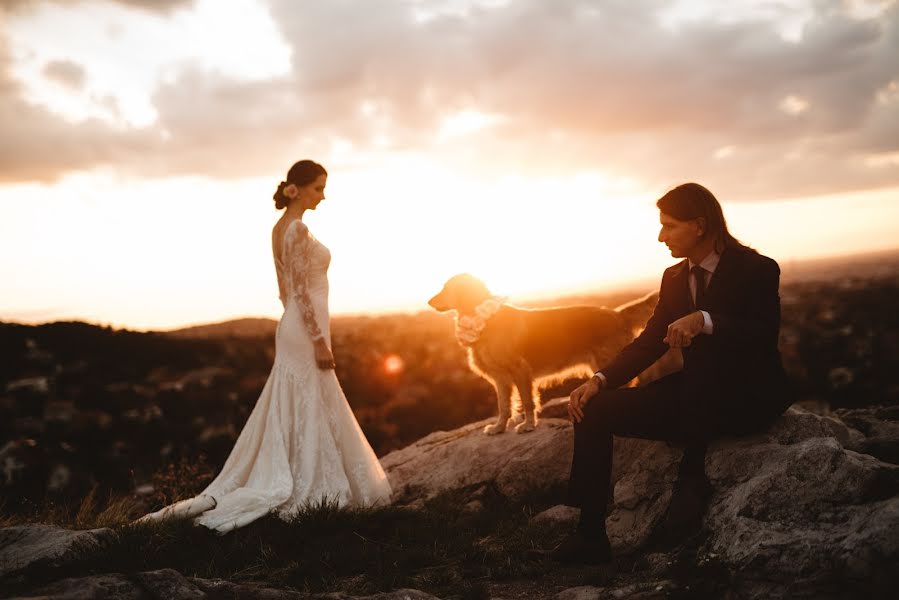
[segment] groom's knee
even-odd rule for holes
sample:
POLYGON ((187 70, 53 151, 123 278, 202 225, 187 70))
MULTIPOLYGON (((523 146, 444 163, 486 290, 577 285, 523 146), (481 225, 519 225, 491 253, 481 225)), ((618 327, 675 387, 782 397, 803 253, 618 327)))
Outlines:
POLYGON ((574 422, 575 435, 582 434, 586 432, 594 432, 608 424, 608 415, 606 403, 600 394, 590 399, 583 408, 583 418, 578 422, 574 422))
POLYGON ((631 388, 604 391, 591 398, 584 408, 584 418, 582 422, 586 424, 588 428, 615 429, 620 421, 632 412, 635 406, 633 401, 637 396, 631 388))

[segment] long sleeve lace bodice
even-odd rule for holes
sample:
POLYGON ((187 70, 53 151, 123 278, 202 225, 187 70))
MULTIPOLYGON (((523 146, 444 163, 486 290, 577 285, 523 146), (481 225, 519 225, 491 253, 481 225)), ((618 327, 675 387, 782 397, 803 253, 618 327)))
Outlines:
POLYGON ((324 338, 323 327, 327 327, 327 318, 322 314, 321 301, 315 301, 323 296, 325 307, 327 302, 327 270, 330 263, 330 253, 327 248, 312 236, 306 225, 297 219, 289 224, 284 235, 281 261, 276 260, 276 265, 281 301, 287 311, 291 302, 295 303, 304 327, 313 341, 324 338))

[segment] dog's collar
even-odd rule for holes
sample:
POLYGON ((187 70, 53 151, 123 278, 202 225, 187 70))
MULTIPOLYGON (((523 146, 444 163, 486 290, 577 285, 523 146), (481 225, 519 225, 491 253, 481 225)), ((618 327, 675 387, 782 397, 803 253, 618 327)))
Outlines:
POLYGON ((490 318, 500 310, 505 299, 497 296, 492 296, 479 304, 475 309, 473 315, 457 316, 455 327, 455 335, 460 344, 464 346, 470 346, 475 344, 479 339, 482 332, 490 318))

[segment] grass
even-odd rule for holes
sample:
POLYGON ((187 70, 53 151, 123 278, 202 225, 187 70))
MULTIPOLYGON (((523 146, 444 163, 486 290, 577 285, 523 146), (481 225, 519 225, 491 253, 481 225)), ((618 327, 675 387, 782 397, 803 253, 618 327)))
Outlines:
POLYGON ((489 485, 477 495, 482 508, 475 512, 464 509, 472 490, 459 490, 437 497, 419 510, 391 507, 364 509, 341 509, 327 500, 310 505, 284 521, 271 515, 223 536, 185 521, 139 524, 131 523, 143 504, 127 498, 111 498, 103 504, 93 492, 75 509, 54 508, 55 523, 72 528, 110 527, 118 534, 104 547, 84 552, 78 563, 48 572, 39 568, 23 575, 18 583, 22 590, 37 581, 112 572, 129 573, 172 567, 187 576, 222 579, 311 592, 343 591, 352 594, 370 594, 405 587, 420 589, 441 597, 488 598, 487 582, 525 578, 537 580, 551 569, 548 562, 535 558, 534 550, 547 551, 566 532, 557 526, 528 524, 531 516, 554 503, 550 493, 512 504, 489 485))
POLYGON ((152 474, 148 481, 151 491, 143 495, 125 494, 102 488, 96 485, 78 498, 57 497, 49 494, 39 501, 24 497, 0 497, 0 528, 29 523, 40 523, 72 529, 89 529, 124 525, 142 515, 182 499, 198 495, 212 480, 215 472, 202 455, 195 457, 186 457, 165 466, 152 474))
MULTIPOLYGON (((106 573, 134 573, 171 567, 186 576, 314 593, 341 591, 353 595, 367 595, 402 588, 415 588, 442 598, 477 600, 490 598, 491 586, 504 585, 532 596, 553 596, 561 588, 588 585, 603 587, 653 580, 636 555, 617 557, 614 571, 563 568, 542 557, 568 532, 568 527, 552 523, 534 524, 530 519, 543 510, 559 503, 563 489, 546 490, 512 503, 490 485, 454 490, 432 499, 416 510, 391 506, 366 509, 340 508, 328 501, 313 502, 284 521, 271 515, 224 535, 181 521, 134 524, 134 519, 169 502, 198 493, 208 482, 193 464, 169 467, 154 479, 154 493, 149 496, 112 496, 94 489, 78 503, 34 506, 28 515, 0 517, 0 527, 38 521, 71 529, 111 528, 116 533, 106 545, 82 550, 77 560, 60 567, 35 565, 12 581, 0 582, 13 593, 24 593, 52 580, 106 573), (468 508, 475 498, 477 510, 468 508)), ((678 557, 670 574, 694 590, 718 589, 723 574, 707 566, 697 570, 694 547, 678 557)))
POLYGON ((41 504, 20 506, 16 512, 6 512, 4 505, 0 505, 0 528, 9 527, 31 523, 39 523, 77 530, 119 526, 129 522, 140 512, 145 503, 130 496, 106 494, 106 500, 101 499, 104 494, 95 486, 84 498, 77 502, 71 502, 48 500, 41 504))

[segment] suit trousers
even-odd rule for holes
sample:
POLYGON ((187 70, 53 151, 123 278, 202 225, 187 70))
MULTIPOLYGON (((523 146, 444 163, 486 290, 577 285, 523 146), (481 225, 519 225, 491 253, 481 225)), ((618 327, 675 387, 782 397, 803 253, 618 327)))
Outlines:
POLYGON ((613 436, 631 437, 672 442, 685 445, 685 453, 681 463, 679 477, 704 477, 704 458, 708 441, 718 436, 737 432, 735 427, 728 427, 720 411, 708 411, 705 399, 684 392, 695 387, 688 385, 684 372, 677 372, 643 387, 605 390, 589 400, 584 408, 584 418, 574 425, 574 452, 566 504, 581 508, 580 532, 589 537, 604 535, 607 506, 610 495, 613 441, 613 436))

